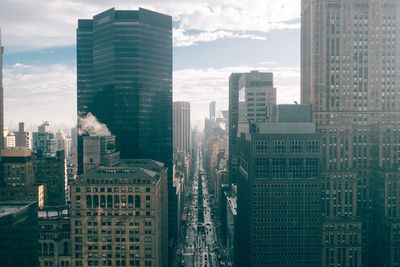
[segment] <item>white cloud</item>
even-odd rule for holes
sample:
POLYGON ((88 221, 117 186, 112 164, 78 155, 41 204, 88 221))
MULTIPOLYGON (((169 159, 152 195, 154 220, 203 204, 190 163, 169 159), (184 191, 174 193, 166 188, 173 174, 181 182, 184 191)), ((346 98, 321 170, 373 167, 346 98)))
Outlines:
MULTIPOLYGON (((201 1, 195 0, 137 0, 134 4, 126 2, 116 5, 116 9, 136 9, 140 7, 146 8, 173 16, 176 25, 174 41, 175 46, 191 45, 201 42, 212 41, 221 38, 240 38, 261 39, 265 38, 265 33, 274 30, 299 28, 300 1, 286 0, 205 0, 201 1), (189 34, 190 30, 197 30, 197 34, 189 34)), ((2 0, 0 15, 4 36, 3 40, 4 44, 14 51, 71 45, 75 43, 75 32, 77 25, 77 20, 81 18, 90 18, 96 14, 114 6, 116 2, 109 0, 88 0, 84 1, 72 0, 57 1, 51 0, 2 0)))
POLYGON ((52 123, 73 125, 76 121, 76 73, 75 68, 59 64, 43 66, 26 65, 18 63, 9 68, 5 68, 3 77, 4 91, 4 95, 5 121, 6 125, 13 125, 19 121, 24 121, 37 124, 44 120, 48 120, 52 123))
POLYGON ((203 42, 207 42, 214 41, 218 39, 229 39, 240 38, 260 40, 266 40, 265 36, 261 36, 253 34, 238 33, 230 31, 209 31, 211 32, 204 31, 199 33, 193 34, 189 34, 183 29, 174 29, 174 35, 173 33, 174 41, 174 47, 189 46, 194 45, 203 42))
MULTIPOLYGON (((76 68, 58 64, 45 66, 40 66, 16 64, 11 67, 4 69, 5 117, 6 125, 15 125, 19 120, 37 124, 44 120, 49 120, 51 123, 73 125, 76 121, 76 68)), ((208 103, 213 100, 217 100, 217 106, 221 109, 228 109, 228 82, 230 74, 234 72, 247 72, 254 70, 274 72, 274 81, 278 96, 278 103, 292 103, 299 100, 300 69, 296 67, 280 67, 273 64, 266 66, 264 61, 254 67, 245 65, 232 67, 196 69, 186 69, 174 71, 174 101, 182 100, 192 102, 192 114, 194 119, 198 120, 207 115, 208 103)))

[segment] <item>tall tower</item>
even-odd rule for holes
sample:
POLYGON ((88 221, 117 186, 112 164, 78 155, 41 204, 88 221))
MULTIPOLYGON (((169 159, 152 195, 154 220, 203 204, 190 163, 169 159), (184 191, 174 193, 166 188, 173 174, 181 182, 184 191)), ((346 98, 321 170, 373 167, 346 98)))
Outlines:
POLYGON ((211 103, 210 101, 209 108, 209 118, 210 120, 215 121, 216 115, 216 103, 217 102, 213 101, 211 103))
POLYGON ((177 101, 173 103, 173 125, 174 139, 173 137, 174 149, 178 152, 183 151, 187 153, 191 153, 191 135, 190 112, 190 102, 177 101))
POLYGON ((329 266, 330 263, 355 266, 393 266, 400 263, 393 261, 399 257, 392 251, 398 251, 400 247, 384 240, 389 240, 393 230, 398 227, 399 214, 389 212, 397 204, 382 199, 391 199, 393 192, 386 189, 393 186, 393 171, 398 170, 400 155, 398 151, 400 136, 400 88, 398 84, 400 80, 399 50, 400 26, 400 3, 395 0, 337 0, 333 1, 317 0, 302 0, 301 23, 301 100, 303 104, 312 104, 313 120, 317 123, 322 139, 322 160, 325 170, 322 175, 323 233, 326 238, 322 245, 322 266, 329 266), (380 197, 385 204, 378 205, 380 197), (382 248, 383 253, 375 253, 382 248))
MULTIPOLYGON (((172 179, 173 142, 172 129, 172 17, 140 8, 136 10, 117 10, 113 8, 96 15, 91 19, 78 20, 77 37, 77 102, 78 116, 83 116, 90 112, 102 123, 106 124, 111 133, 116 136, 116 142, 121 158, 144 158, 156 160, 165 164, 168 169, 169 209, 169 217, 170 237, 175 237, 176 212, 172 179)), ((82 160, 82 151, 78 144, 78 155, 82 160)))

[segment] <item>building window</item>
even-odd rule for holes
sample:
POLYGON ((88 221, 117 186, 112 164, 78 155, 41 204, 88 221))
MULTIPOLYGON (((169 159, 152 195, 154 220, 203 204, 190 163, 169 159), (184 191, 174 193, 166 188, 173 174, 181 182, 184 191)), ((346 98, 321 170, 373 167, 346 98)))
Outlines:
POLYGON ((255 162, 255 178, 260 179, 264 179, 268 178, 269 166, 269 159, 256 159, 255 162))
POLYGON ((272 159, 271 166, 271 172, 272 178, 278 179, 283 178, 285 178, 286 174, 286 159, 272 159))
POLYGON ((291 178, 303 178, 303 159, 289 159, 289 170, 288 177, 291 178))
POLYGON ((87 195, 86 198, 86 207, 88 208, 92 208, 92 197, 89 195, 87 195))
POLYGON ((294 141, 290 141, 290 153, 297 154, 303 153, 303 143, 304 145, 303 141, 299 141, 293 140, 294 141))
POLYGON ((319 153, 320 151, 320 145, 319 141, 315 140, 311 140, 313 141, 307 141, 307 152, 310 153, 319 153))
POLYGON ((273 153, 276 154, 282 154, 286 152, 285 141, 274 141, 273 144, 273 153))
POLYGON ((269 151, 268 141, 262 140, 258 140, 260 141, 256 141, 256 154, 267 154, 269 151))
POLYGON ((141 199, 139 195, 136 195, 135 198, 135 208, 140 208, 141 206, 141 199))
POLYGON ((305 178, 317 178, 318 176, 318 159, 306 159, 305 166, 305 178))

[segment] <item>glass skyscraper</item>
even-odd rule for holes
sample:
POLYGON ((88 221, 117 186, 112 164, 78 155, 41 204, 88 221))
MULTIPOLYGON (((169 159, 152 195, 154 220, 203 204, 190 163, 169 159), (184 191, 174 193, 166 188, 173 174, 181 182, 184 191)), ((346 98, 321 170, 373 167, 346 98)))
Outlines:
MULTIPOLYGON (((122 158, 146 158, 155 160, 165 163, 168 168, 168 177, 169 191, 172 192, 172 79, 172 17, 140 8, 137 10, 117 10, 113 8, 94 16, 93 19, 82 19, 78 20, 77 37, 77 102, 78 116, 83 116, 90 112, 102 123, 106 124, 112 134, 116 136, 116 142, 122 158)), ((170 211, 170 219, 169 228, 173 229, 173 196, 171 192, 169 201, 170 211)), ((82 160, 81 146, 78 150, 79 164, 82 160)), ((81 173, 82 163, 79 168, 81 173)))
POLYGON ((90 112, 101 122, 106 124, 111 132, 116 135, 117 144, 122 158, 150 158, 166 163, 170 168, 172 160, 172 20, 169 16, 142 9, 130 11, 111 9, 94 16, 91 20, 78 20, 77 39, 77 55, 78 115, 82 116, 90 112))

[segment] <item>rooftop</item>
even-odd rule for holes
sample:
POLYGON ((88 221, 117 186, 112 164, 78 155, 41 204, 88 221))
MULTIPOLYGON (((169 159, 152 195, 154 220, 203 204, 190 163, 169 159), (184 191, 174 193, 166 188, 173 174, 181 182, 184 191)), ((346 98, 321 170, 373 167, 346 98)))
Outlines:
POLYGON ((125 159, 120 161, 119 165, 115 166, 109 167, 102 166, 95 169, 89 171, 79 176, 79 178, 152 178, 156 176, 159 172, 163 170, 164 164, 160 162, 148 159, 125 159))
POLYGON ((34 203, 36 203, 32 201, 30 202, 22 202, 24 201, 18 202, 15 201, 11 202, 0 202, 0 218, 17 212, 34 203))

